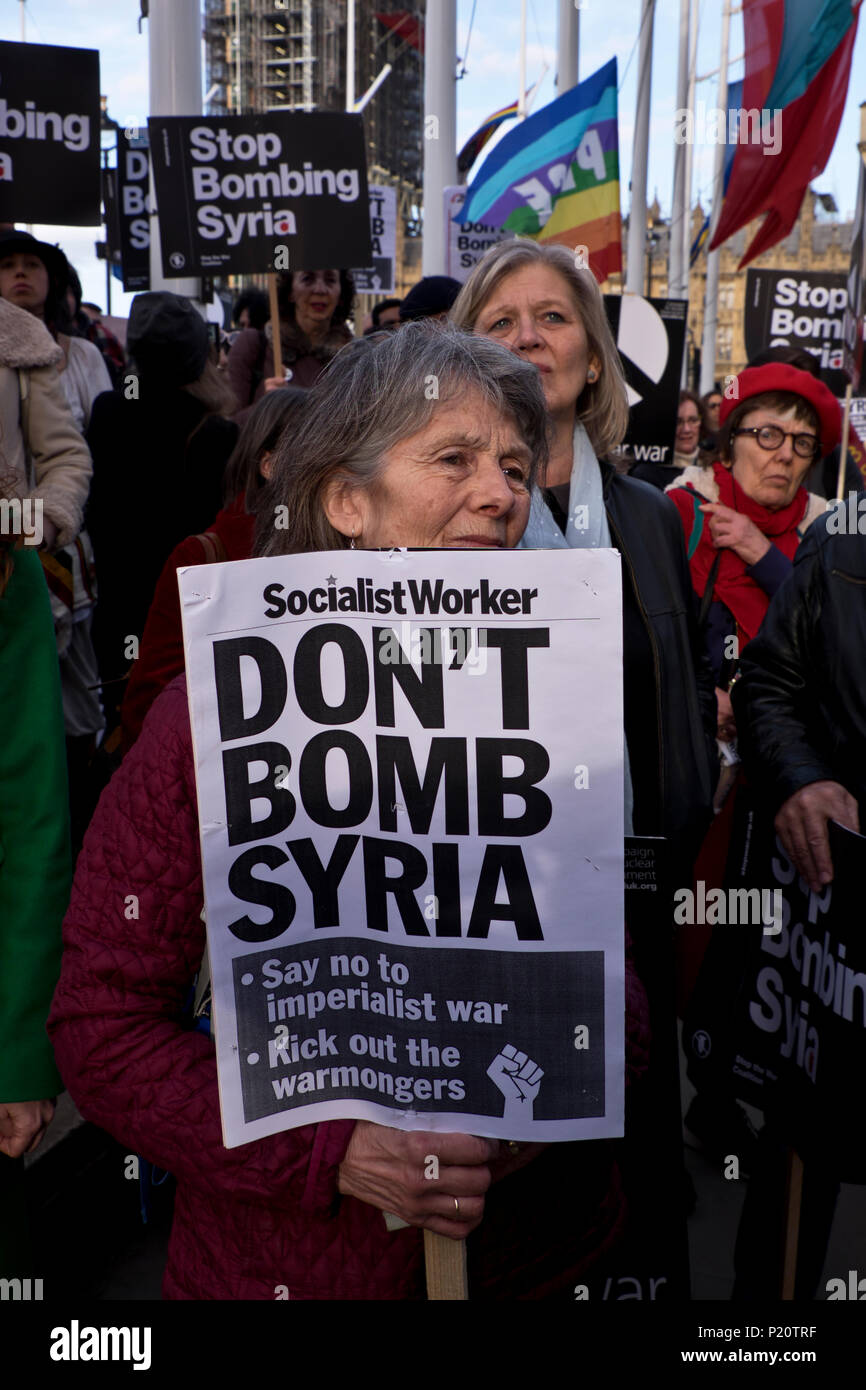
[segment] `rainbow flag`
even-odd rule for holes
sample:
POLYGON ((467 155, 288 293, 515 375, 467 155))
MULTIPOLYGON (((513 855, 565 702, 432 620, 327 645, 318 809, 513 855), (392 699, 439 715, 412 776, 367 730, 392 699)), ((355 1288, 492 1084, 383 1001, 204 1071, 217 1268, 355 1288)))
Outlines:
POLYGON ((480 153, 495 131, 503 122, 517 116, 519 103, 516 98, 511 104, 499 110, 489 117, 469 138, 460 151, 457 158, 458 179, 462 181, 466 176, 480 153))
POLYGON ((455 219, 460 222, 484 222, 539 241, 588 247, 590 267, 600 282, 622 267, 619 187, 616 59, 611 59, 603 68, 522 122, 498 143, 469 187, 463 207, 455 219))

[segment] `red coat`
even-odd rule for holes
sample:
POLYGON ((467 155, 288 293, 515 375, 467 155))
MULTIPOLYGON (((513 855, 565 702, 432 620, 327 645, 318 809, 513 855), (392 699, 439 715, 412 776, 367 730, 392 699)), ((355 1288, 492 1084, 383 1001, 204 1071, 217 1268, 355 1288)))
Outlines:
MULTIPOLYGON (((122 746, 125 754, 138 737, 145 717, 156 697, 174 677, 183 672, 185 666, 177 568, 208 562, 203 545, 195 536, 189 536, 175 547, 166 562, 158 581, 148 613, 138 659, 133 665, 121 708, 122 746)), ((245 510, 243 493, 230 506, 220 511, 208 530, 216 533, 224 544, 227 560, 248 559, 252 553, 254 517, 245 510)))
MULTIPOLYGON (((215 1055, 210 1038, 181 1026, 182 1009, 205 945, 197 811, 185 678, 179 677, 157 698, 135 746, 104 792, 83 845, 64 929, 65 954, 48 1026, 63 1079, 84 1116, 177 1178, 175 1213, 163 1288, 166 1298, 273 1300, 278 1286, 286 1286, 291 1299, 411 1299, 424 1297, 421 1230, 386 1231, 381 1210, 338 1192, 338 1170, 353 1130, 354 1120, 308 1125, 229 1150, 222 1145, 215 1055)), ((522 1170, 494 1185, 488 1194, 484 1221, 469 1240, 470 1287, 474 1298, 540 1297, 570 1288, 623 1228, 623 1201, 610 1144, 553 1144, 522 1170)), ((648 1042, 646 997, 630 965, 627 972, 627 1075, 644 1068, 648 1042)))

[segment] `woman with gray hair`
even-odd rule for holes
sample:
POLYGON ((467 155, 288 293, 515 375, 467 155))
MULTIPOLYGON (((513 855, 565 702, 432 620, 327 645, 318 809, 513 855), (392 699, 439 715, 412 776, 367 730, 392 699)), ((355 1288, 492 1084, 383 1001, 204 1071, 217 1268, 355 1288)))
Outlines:
POLYGON ((315 390, 315 404, 296 433, 282 439, 258 512, 255 555, 274 555, 344 547, 514 547, 526 527, 531 486, 548 459, 547 416, 536 375, 497 348, 447 327, 422 323, 406 325, 399 333, 356 339, 340 352, 315 390), (289 504, 285 526, 274 527, 274 507, 289 504))
POLYGON ((694 856, 709 819, 715 749, 715 692, 695 620, 688 569, 676 514, 657 490, 619 473, 607 458, 621 445, 628 425, 628 393, 601 294, 591 271, 577 266, 575 253, 560 245, 542 245, 521 239, 493 246, 471 272, 450 315, 461 328, 500 342, 538 371, 551 419, 552 442, 544 486, 534 489, 529 522, 521 544, 524 548, 616 547, 623 560, 624 698, 626 754, 625 833, 668 837, 684 867, 694 856))
MULTIPOLYGON (((185 677, 179 676, 155 701, 140 736, 104 795, 83 846, 65 927, 66 955, 49 1025, 62 1075, 82 1114, 178 1178, 178 1188, 164 1289, 166 1298, 272 1299, 281 1287, 294 1299, 415 1299, 423 1297, 422 1228, 459 1239, 469 1236, 470 1287, 478 1298, 573 1296, 574 1283, 620 1235, 625 1215, 617 1171, 607 1143, 517 1146, 471 1135, 404 1131, 354 1119, 307 1125, 229 1150, 223 1147, 214 1049, 209 1037, 183 1027, 182 1007, 205 947, 194 769, 185 677), (408 1229, 391 1230, 384 1213, 399 1215, 408 1229), (132 922, 122 909, 132 893, 138 910, 132 922), (438 1159, 438 1176, 429 1175, 429 1154, 438 1159)), ((355 342, 340 353, 312 389, 300 429, 281 441, 258 519, 259 556, 362 547, 508 548, 517 544, 528 519, 530 490, 547 454, 547 417, 538 375, 500 346, 441 325, 420 324, 355 342)), ((647 1045, 644 995, 627 963, 627 1077, 640 1070, 647 1045)))

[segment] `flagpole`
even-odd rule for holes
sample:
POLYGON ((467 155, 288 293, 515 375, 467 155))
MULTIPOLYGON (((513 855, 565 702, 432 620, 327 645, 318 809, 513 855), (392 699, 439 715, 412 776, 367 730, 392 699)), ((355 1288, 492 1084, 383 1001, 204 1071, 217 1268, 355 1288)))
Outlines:
POLYGON ((559 0, 558 23, 557 75, 556 81, 558 97, 578 84, 579 58, 579 10, 574 0, 559 0))
POLYGON ((356 27, 355 0, 347 0, 347 28, 346 51, 346 112, 353 112, 355 108, 355 33, 356 27))
POLYGON ((519 63, 519 89, 517 118, 521 120, 525 119, 527 114, 526 103, 526 47, 527 25, 527 0, 521 0, 520 40, 519 63))
POLYGON ((456 0, 428 0, 426 12, 424 74, 424 135, 423 179, 424 207, 422 270, 424 276, 443 273, 446 261, 444 189, 457 183, 456 164, 456 63, 457 45, 456 0))
MULTIPOLYGON (((691 234, 694 139, 686 144, 686 158, 683 194, 683 210, 685 222, 682 275, 688 283, 691 234)), ((697 48, 699 25, 699 0, 691 0, 690 35, 687 105, 688 110, 693 114, 695 107, 697 48)))
MULTIPOLYGON (((691 231, 692 223, 692 184, 694 139, 687 142, 681 212, 683 223, 683 238, 681 252, 680 278, 688 290, 690 274, 691 231)), ((697 50, 699 23, 699 0, 691 0, 690 15, 690 35, 688 68, 687 110, 694 114, 695 102, 697 50)), ((689 381, 688 352, 684 356, 681 384, 684 388, 689 381)))
MULTIPOLYGON (((201 20, 199 0, 151 0, 149 8, 149 112, 151 116, 199 115, 202 109, 201 60, 201 20)), ((200 281, 193 278, 166 278, 163 273, 157 211, 151 213, 150 258, 150 286, 152 291, 165 290, 197 300, 201 291, 200 281)), ((151 208, 157 209, 151 168, 150 183, 151 208)))
MULTIPOLYGON (((718 312, 718 294, 721 247, 708 253, 704 306, 704 320, 701 359, 700 391, 703 395, 713 389, 715 378, 716 339, 718 312)), ((726 2, 723 7, 720 64, 716 107, 725 114, 725 124, 727 129, 729 35, 732 6, 726 2)), ((712 211, 707 245, 711 245, 721 214, 723 195, 726 143, 716 144, 712 211)))
MULTIPOLYGON (((683 242, 688 232, 683 215, 686 156, 688 140, 675 140, 672 202, 669 247, 668 293, 673 298, 687 298, 687 282, 683 283, 684 260, 683 253, 683 242)), ((679 54, 678 62, 676 119, 680 125, 688 97, 689 77, 688 67, 690 12, 691 0, 680 0, 679 54)), ((686 135, 691 134, 686 126, 686 135)))
POLYGON ((530 113, 538 94, 545 75, 549 69, 549 64, 545 62, 540 76, 527 95, 526 100, 526 109, 528 115, 530 113))
POLYGON ((631 199, 629 219, 625 292, 642 295, 643 287, 647 205, 646 200, 653 34, 655 0, 643 0, 639 49, 637 98, 631 184, 631 199))

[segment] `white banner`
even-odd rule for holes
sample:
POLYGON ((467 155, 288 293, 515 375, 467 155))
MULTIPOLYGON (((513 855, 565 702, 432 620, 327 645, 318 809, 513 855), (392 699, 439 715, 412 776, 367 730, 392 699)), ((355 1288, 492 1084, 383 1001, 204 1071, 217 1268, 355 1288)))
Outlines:
POLYGON ((187 568, 179 571, 195 758, 223 1131, 228 1148, 298 1125, 354 1116, 396 1127, 543 1141, 614 1137, 623 1133, 624 1039, 622 655, 620 558, 613 550, 483 551, 328 552, 187 568))
POLYGON ((395 286, 397 204, 397 192, 392 186, 371 186, 369 190, 372 261, 368 267, 352 270, 357 293, 369 293, 385 296, 393 294, 395 286))
POLYGON ((452 219, 463 208, 466 192, 466 185, 445 187, 444 201, 446 260, 445 274, 463 283, 489 247, 503 240, 512 239, 514 234, 502 228, 479 223, 469 223, 462 225, 452 219))

